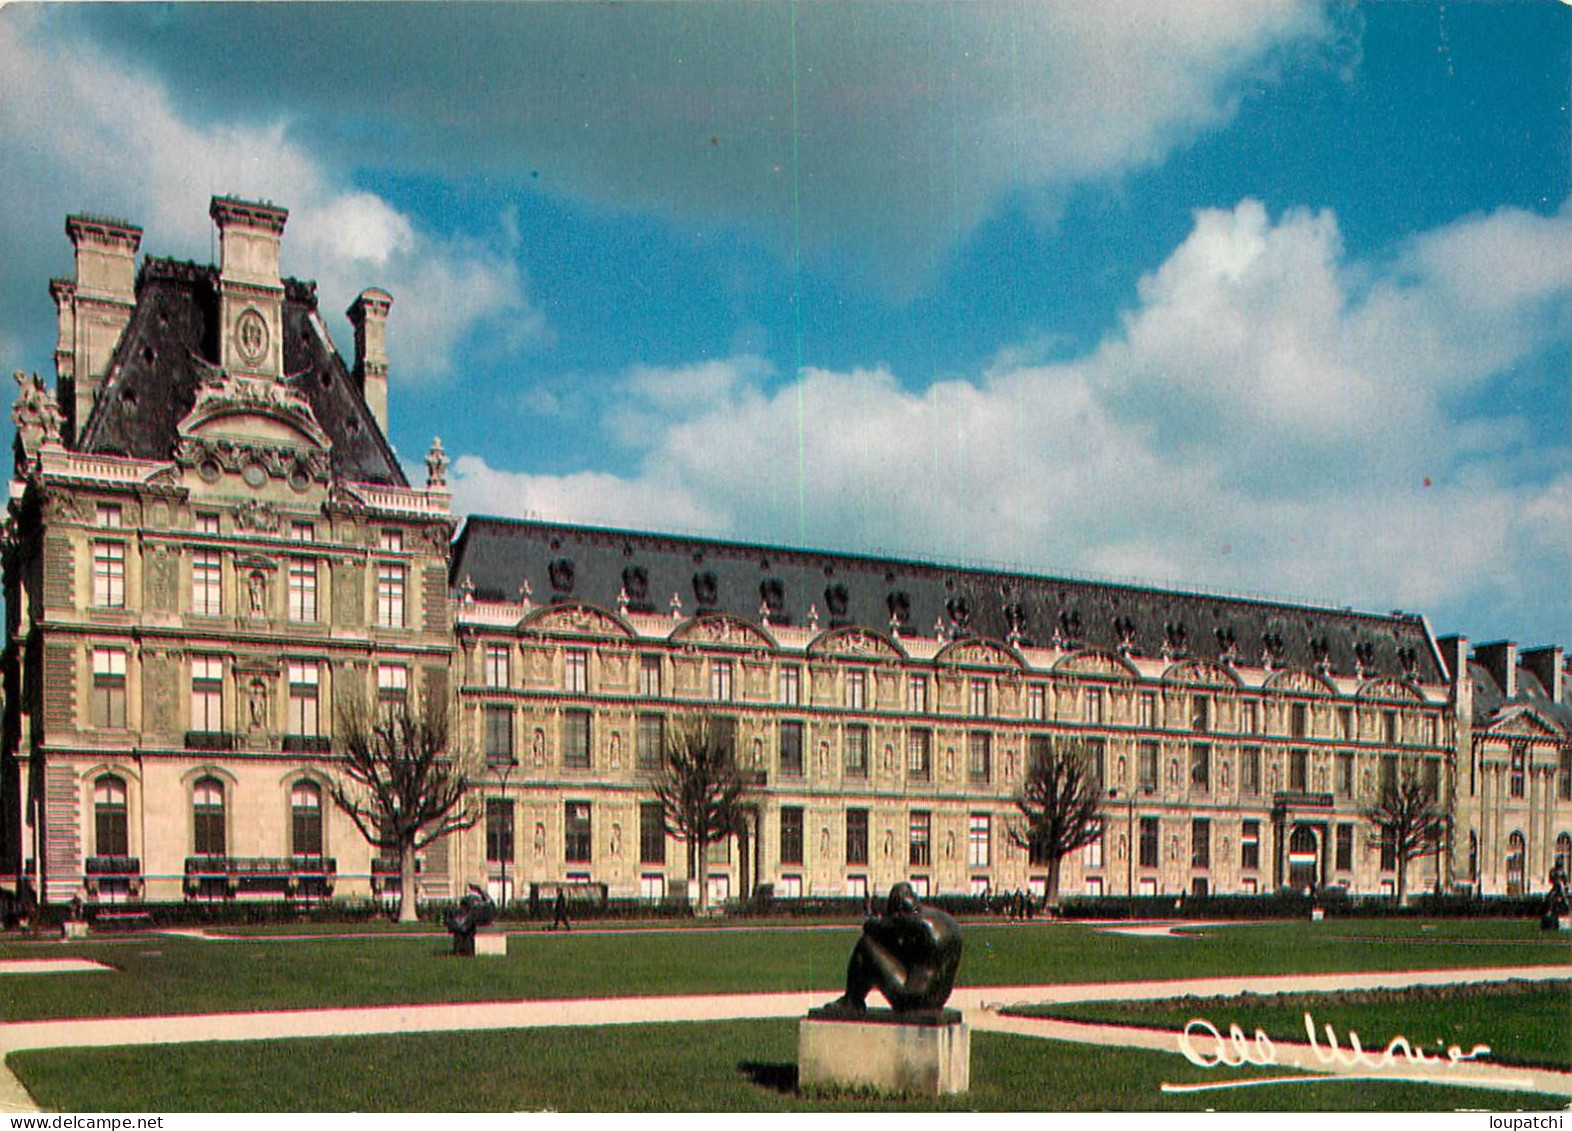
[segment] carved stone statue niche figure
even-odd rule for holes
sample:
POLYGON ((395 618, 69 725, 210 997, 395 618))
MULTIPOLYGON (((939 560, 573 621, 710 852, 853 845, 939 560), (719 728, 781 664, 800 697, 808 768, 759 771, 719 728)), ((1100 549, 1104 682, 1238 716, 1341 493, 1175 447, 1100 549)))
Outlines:
POLYGON ((961 960, 962 940, 959 926, 947 913, 923 906, 909 883, 896 883, 890 891, 884 915, 868 919, 849 960, 845 994, 825 1008, 828 1012, 866 1012, 866 997, 871 990, 878 990, 897 1013, 939 1010, 950 995, 961 960))
POLYGON ((267 713, 267 690, 263 680, 253 680, 249 686, 248 707, 249 722, 252 729, 259 729, 265 726, 267 713))
POLYGON ((266 580, 261 570, 254 570, 248 577, 248 586, 250 611, 254 614, 261 614, 265 612, 266 594, 266 580))
POLYGON ((546 844, 546 832, 544 824, 537 822, 535 828, 533 839, 533 845, 534 855, 538 858, 543 858, 545 854, 546 844))

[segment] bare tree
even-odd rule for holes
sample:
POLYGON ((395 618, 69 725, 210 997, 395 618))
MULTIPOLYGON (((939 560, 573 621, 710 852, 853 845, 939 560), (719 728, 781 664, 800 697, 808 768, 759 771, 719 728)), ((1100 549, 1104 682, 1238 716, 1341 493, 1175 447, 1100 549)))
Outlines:
POLYGON ((373 710, 356 698, 339 703, 339 742, 343 750, 329 789, 334 802, 349 816, 366 840, 380 851, 398 856, 400 881, 399 922, 416 921, 415 857, 423 848, 446 835, 473 827, 481 815, 469 798, 471 782, 451 751, 448 712, 441 701, 433 697, 417 710, 404 705, 373 710))
POLYGON ((1399 907, 1408 903, 1408 868, 1412 860, 1439 853, 1444 845, 1448 823, 1434 788, 1423 778, 1418 760, 1405 759, 1398 774, 1384 784, 1375 802, 1363 810, 1363 814, 1375 827, 1377 834, 1376 843, 1393 853, 1397 876, 1396 894, 1399 907))
POLYGON ((1046 864, 1048 871, 1046 902, 1050 907, 1058 905, 1061 861, 1073 851, 1097 840, 1102 834, 1102 800, 1101 777, 1093 763, 1095 755, 1084 743, 1053 738, 1031 751, 1022 786, 1014 801, 1019 814, 1006 825, 1010 842, 1027 851, 1032 862, 1046 864))
POLYGON ((737 833, 743 827, 744 809, 751 793, 747 780, 737 765, 732 744, 713 719, 705 714, 676 728, 665 744, 660 765, 649 776, 649 785, 661 807, 664 832, 688 845, 694 858, 700 913, 708 911, 707 847, 737 833))

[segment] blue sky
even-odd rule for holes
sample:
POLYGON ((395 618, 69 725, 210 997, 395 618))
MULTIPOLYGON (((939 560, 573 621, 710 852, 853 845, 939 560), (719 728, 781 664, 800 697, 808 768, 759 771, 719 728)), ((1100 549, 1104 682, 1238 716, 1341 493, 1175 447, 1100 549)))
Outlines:
POLYGON ((366 285, 392 291, 392 438, 413 474, 434 434, 453 456, 456 510, 576 520, 1266 594, 1366 609, 1423 611, 1439 633, 1572 645, 1572 9, 1563 4, 1218 2, 1214 4, 220 5, 10 6, 0 11, 0 363, 51 372, 50 276, 69 272, 66 211, 110 212, 145 226, 144 252, 211 261, 210 194, 264 197, 290 208, 285 271, 316 280, 341 350, 352 341, 339 311, 366 285))

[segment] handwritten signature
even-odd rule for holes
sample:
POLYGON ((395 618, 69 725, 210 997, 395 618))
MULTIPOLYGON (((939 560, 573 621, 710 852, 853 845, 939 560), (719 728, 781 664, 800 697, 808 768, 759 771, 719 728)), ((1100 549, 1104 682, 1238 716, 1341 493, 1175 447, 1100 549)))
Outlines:
MULTIPOLYGON (((1490 1056, 1490 1046, 1476 1043, 1466 1054, 1458 1044, 1448 1046, 1443 1052, 1430 1053, 1416 1047, 1403 1035, 1394 1036, 1380 1052, 1363 1047, 1359 1034, 1351 1028, 1346 1035, 1346 1049, 1340 1042, 1332 1023, 1324 1024, 1325 1046, 1320 1041, 1312 1015, 1307 1011, 1303 1016, 1310 1049, 1321 1064, 1377 1070, 1402 1064, 1445 1067, 1490 1056)), ((1259 1027, 1249 1037, 1237 1023, 1230 1024, 1226 1038, 1208 1019, 1190 1019, 1179 1038, 1179 1051, 1195 1066, 1206 1068, 1279 1065, 1277 1050, 1271 1038, 1259 1027)), ((1345 1072, 1332 1076, 1306 1076, 1257 1078, 1217 1083, 1160 1085, 1165 1092, 1192 1091, 1286 1083, 1299 1083, 1350 1078, 1345 1072)))

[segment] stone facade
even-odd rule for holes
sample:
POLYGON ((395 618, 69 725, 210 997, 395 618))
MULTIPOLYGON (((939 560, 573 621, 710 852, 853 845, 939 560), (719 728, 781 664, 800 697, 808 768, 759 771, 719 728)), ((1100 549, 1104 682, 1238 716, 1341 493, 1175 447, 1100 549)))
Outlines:
POLYGON ((428 454, 425 486, 411 487, 386 443, 389 294, 369 289, 350 308, 356 356, 346 364, 325 334, 312 285, 278 277, 278 247, 288 215, 275 206, 218 197, 211 207, 224 252, 217 269, 150 258, 134 271, 141 230, 114 220, 72 217, 77 277, 52 284, 59 312, 56 389, 19 377, 16 464, 5 548, 7 631, 0 779, 0 884, 26 883, 46 899, 322 898, 385 894, 397 877, 330 802, 335 705, 342 697, 438 699, 448 704, 483 816, 474 829, 429 847, 420 865, 423 895, 441 899, 480 883, 499 896, 566 882, 600 885, 615 898, 683 895, 693 873, 687 848, 660 831, 645 775, 667 735, 700 714, 721 720, 755 789, 747 835, 710 851, 713 894, 736 898, 767 882, 778 896, 869 896, 905 879, 927 894, 1042 890, 1047 870, 1010 842, 1014 798, 1035 745, 1063 737, 1091 745, 1109 798, 1104 839, 1064 861, 1064 895, 1247 893, 1315 883, 1367 894, 1390 890, 1396 874, 1362 812, 1387 778, 1411 763, 1431 779, 1455 819, 1446 853, 1415 865, 1411 889, 1469 887, 1490 894, 1542 889, 1554 859, 1572 853, 1572 724, 1562 651, 1435 639, 1421 616, 1372 614, 836 554, 531 522, 471 518, 456 543, 441 445, 428 454))

